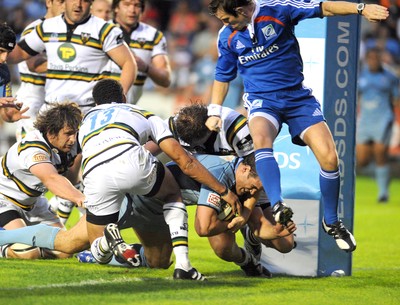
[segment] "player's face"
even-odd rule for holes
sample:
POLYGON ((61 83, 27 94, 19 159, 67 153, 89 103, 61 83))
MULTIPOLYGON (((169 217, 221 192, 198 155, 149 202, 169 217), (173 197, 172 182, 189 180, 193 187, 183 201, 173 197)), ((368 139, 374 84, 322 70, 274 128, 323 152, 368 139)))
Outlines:
POLYGON ((47 135, 47 137, 51 145, 58 149, 60 151, 65 152, 65 153, 70 151, 74 145, 76 141, 77 137, 77 130, 74 130, 67 126, 63 126, 65 127, 61 130, 60 130, 58 134, 54 135, 47 135))
POLYGON ((370 51, 367 55, 366 59, 368 64, 369 68, 370 71, 375 72, 380 70, 382 65, 381 66, 381 61, 380 54, 376 52, 372 51, 370 51))
POLYGON ((142 14, 142 8, 139 0, 123 0, 119 2, 119 4, 115 9, 116 21, 121 25, 124 27, 131 28, 136 26, 139 21, 142 14))
POLYGON ((92 15, 96 16, 104 20, 108 21, 111 17, 111 5, 108 1, 102 0, 95 0, 92 5, 91 7, 91 11, 92 15))
POLYGON ((65 18, 67 22, 71 24, 78 23, 82 21, 89 16, 90 12, 90 7, 92 3, 92 0, 65 0, 65 18))
POLYGON ((245 28, 250 21, 252 17, 245 17, 245 15, 239 13, 236 17, 227 13, 221 8, 219 8, 216 13, 215 16, 222 21, 225 26, 231 26, 233 30, 241 30, 245 28))
POLYGON ((246 194, 251 194, 249 195, 253 196, 262 189, 262 184, 260 178, 251 174, 250 167, 246 165, 244 169, 237 168, 239 169, 236 172, 236 194, 239 196, 246 194))
POLYGON ((4 48, 0 48, 0 64, 2 64, 6 62, 9 52, 5 49, 4 48))
POLYGON ((54 17, 59 15, 64 12, 65 8, 65 0, 53 0, 49 3, 47 4, 48 6, 49 17, 54 17))

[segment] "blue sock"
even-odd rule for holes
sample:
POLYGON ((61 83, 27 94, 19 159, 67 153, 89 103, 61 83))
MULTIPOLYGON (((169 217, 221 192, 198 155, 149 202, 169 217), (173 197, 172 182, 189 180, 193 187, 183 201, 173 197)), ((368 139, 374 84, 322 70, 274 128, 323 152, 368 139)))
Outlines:
POLYGON ((390 178, 390 169, 388 165, 383 165, 385 166, 376 166, 375 173, 375 175, 378 187, 379 193, 378 197, 388 197, 388 190, 390 178))
POLYGON ((9 230, 0 230, 0 245, 12 243, 20 243, 39 247, 43 248, 54 249, 54 241, 57 234, 61 228, 51 226, 43 224, 36 224, 38 225, 29 226, 17 229, 9 230))
POLYGON ((339 195, 340 183, 340 175, 339 170, 333 171, 325 171, 321 169, 320 172, 320 188, 323 201, 324 205, 324 217, 326 224, 332 224, 338 221, 338 216, 337 212, 339 195))
POLYGON ((263 148, 255 151, 256 170, 258 174, 263 185, 265 191, 270 201, 272 206, 279 202, 283 201, 281 194, 280 170, 277 162, 273 155, 273 148, 263 148))

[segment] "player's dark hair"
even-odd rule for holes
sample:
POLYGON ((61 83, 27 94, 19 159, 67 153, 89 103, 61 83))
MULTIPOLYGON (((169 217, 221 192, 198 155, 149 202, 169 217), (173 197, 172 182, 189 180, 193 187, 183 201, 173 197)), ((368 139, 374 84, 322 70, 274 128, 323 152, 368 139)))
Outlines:
POLYGON ((44 112, 38 115, 34 124, 34 127, 40 131, 44 135, 48 134, 55 135, 66 126, 71 129, 77 131, 80 124, 82 120, 82 113, 79 107, 76 103, 69 102, 65 103, 60 103, 56 104, 44 112))
POLYGON ((108 78, 101 80, 97 82, 92 91, 92 94, 94 101, 97 105, 115 103, 125 103, 125 98, 121 84, 118 81, 108 78))
POLYGON ((205 123, 208 117, 207 112, 207 106, 197 103, 196 103, 189 106, 183 107, 178 113, 175 118, 175 127, 179 138, 190 145, 192 144, 194 140, 200 139, 205 137, 209 133, 209 129, 206 127, 205 123))
POLYGON ((12 28, 10 27, 5 23, 1 24, 0 25, 0 48, 2 48, 10 52, 13 50, 16 44, 16 35, 12 28))
POLYGON ((255 155, 256 154, 252 153, 248 155, 244 157, 243 156, 243 161, 242 161, 244 165, 246 165, 250 166, 251 170, 250 173, 253 177, 257 177, 258 175, 256 171, 255 155))
MULTIPOLYGON (((121 1, 122 0, 113 0, 112 3, 112 10, 114 11, 117 6, 118 6, 121 1)), ((145 0, 139 0, 141 7, 142 13, 145 9, 145 0)))
POLYGON ((239 16, 238 15, 236 8, 246 6, 253 2, 251 1, 253 0, 211 0, 208 7, 209 11, 211 15, 215 15, 219 7, 220 7, 227 13, 235 17, 239 16))

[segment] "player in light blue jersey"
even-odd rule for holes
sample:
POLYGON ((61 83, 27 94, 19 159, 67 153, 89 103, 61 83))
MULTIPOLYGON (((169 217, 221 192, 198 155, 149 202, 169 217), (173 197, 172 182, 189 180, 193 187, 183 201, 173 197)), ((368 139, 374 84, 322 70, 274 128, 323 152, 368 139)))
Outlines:
POLYGON ((14 48, 16 44, 16 35, 12 29, 6 24, 0 24, 0 115, 3 121, 10 122, 14 122, 24 118, 28 118, 29 117, 23 114, 29 109, 25 108, 21 110, 22 102, 16 103, 16 99, 12 97, 12 90, 10 80, 10 73, 6 63, 5 63, 9 54, 14 48))
POLYGON ((375 175, 379 190, 378 201, 383 203, 388 201, 389 195, 390 170, 388 162, 388 152, 394 118, 393 107, 399 100, 399 79, 395 74, 382 64, 381 51, 375 47, 367 51, 365 65, 362 69, 359 76, 359 97, 358 102, 359 112, 358 112, 356 145, 357 161, 357 166, 361 167, 366 166, 373 158, 375 161, 375 175))
POLYGON ((256 167, 272 205, 276 219, 283 224, 291 218, 294 212, 284 204, 281 194, 280 173, 278 165, 273 155, 273 143, 279 132, 283 123, 288 124, 293 143, 300 145, 307 145, 311 148, 320 164, 320 186, 325 207, 323 222, 323 227, 326 232, 334 237, 339 247, 346 251, 353 251, 356 247, 355 239, 338 218, 337 210, 340 181, 338 158, 333 139, 322 113, 320 105, 309 89, 303 86, 303 65, 298 42, 294 34, 294 28, 302 19, 339 15, 360 14, 370 21, 375 22, 386 19, 388 15, 387 8, 378 5, 340 1, 330 1, 322 2, 291 0, 282 1, 272 0, 240 0, 236 1, 220 0, 210 0, 209 11, 224 23, 219 33, 218 46, 219 55, 216 68, 209 114, 213 116, 206 123, 209 129, 218 130, 221 126, 220 111, 230 83, 238 73, 243 77, 245 107, 248 112, 249 126, 254 144, 256 160, 256 167))

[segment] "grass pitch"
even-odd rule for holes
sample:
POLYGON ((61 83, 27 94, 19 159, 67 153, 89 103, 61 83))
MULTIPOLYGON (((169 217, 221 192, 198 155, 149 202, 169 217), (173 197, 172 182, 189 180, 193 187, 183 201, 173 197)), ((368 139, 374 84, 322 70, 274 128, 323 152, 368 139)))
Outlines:
MULTIPOLYGON (((400 235, 398 231, 400 218, 400 180, 392 180, 390 201, 386 204, 376 204, 376 183, 369 177, 358 177, 356 187, 355 227, 354 234, 357 240, 357 248, 353 256, 353 276, 338 278, 312 278, 281 276, 276 276, 272 279, 247 278, 236 265, 219 260, 212 252, 206 239, 197 237, 192 227, 190 234, 190 255, 192 264, 209 278, 208 282, 172 281, 173 266, 168 270, 134 269, 78 263, 76 259, 24 261, 9 259, 0 259, 0 305, 61 304, 69 305, 106 304, 228 304, 329 304, 400 304, 400 235)), ((126 230, 123 235, 132 242, 135 238, 126 230)), ((193 221, 193 208, 189 208, 190 217, 193 221)), ((239 233, 238 238, 241 244, 242 239, 239 233)))

